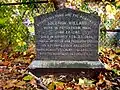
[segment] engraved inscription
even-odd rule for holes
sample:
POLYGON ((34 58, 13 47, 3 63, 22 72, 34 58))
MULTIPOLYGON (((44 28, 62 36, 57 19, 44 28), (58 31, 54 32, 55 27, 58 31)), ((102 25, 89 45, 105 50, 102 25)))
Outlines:
POLYGON ((48 16, 35 24, 37 25, 35 26, 37 30, 36 32, 36 36, 37 42, 36 40, 37 54, 37 58, 35 59, 46 60, 62 60, 87 61, 96 61, 98 57, 97 53, 98 49, 98 38, 99 26, 98 22, 91 19, 91 17, 82 14, 70 13, 72 12, 67 13, 66 12, 62 13, 56 13, 52 15, 48 16))

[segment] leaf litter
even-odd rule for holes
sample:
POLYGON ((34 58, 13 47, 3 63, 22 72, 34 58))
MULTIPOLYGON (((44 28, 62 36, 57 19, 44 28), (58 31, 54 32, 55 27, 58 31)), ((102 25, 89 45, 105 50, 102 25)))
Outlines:
POLYGON ((12 53, 10 56, 5 52, 0 53, 0 90, 120 90, 120 55, 113 50, 111 49, 106 49, 108 48, 101 50, 101 52, 99 54, 99 59, 104 65, 107 70, 109 70, 109 72, 101 72, 96 79, 89 80, 89 79, 84 77, 72 76, 72 77, 68 75, 62 75, 62 74, 58 76, 54 75, 45 75, 40 77, 36 77, 36 76, 29 72, 28 72, 27 68, 28 66, 35 57, 36 54, 32 48, 31 48, 26 51, 27 52, 22 53, 18 52, 12 53), (71 78, 68 78, 69 77, 71 78))

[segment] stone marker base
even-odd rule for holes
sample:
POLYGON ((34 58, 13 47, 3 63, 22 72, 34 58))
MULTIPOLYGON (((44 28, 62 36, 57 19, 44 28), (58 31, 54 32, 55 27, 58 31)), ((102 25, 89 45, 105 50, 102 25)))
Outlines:
POLYGON ((86 61, 48 61, 50 62, 46 61, 42 61, 34 60, 30 65, 28 68, 29 71, 35 75, 39 77, 43 75, 71 75, 75 76, 77 75, 81 77, 92 78, 97 78, 101 71, 102 72, 106 72, 107 70, 106 71, 103 65, 99 60, 97 61, 88 61, 90 62, 86 61))
POLYGON ((85 77, 86 78, 93 79, 97 79, 98 75, 102 72, 103 73, 108 72, 110 71, 108 71, 104 68, 98 68, 94 69, 88 68, 90 69, 84 68, 79 68, 81 69, 77 68, 56 68, 58 69, 54 68, 38 68, 34 69, 29 69, 30 72, 38 77, 45 75, 69 75, 78 76, 82 78, 85 77))
POLYGON ((97 78, 100 73, 101 72, 102 72, 106 71, 103 64, 98 60, 99 61, 56 61, 50 60, 52 61, 46 61, 34 60, 29 66, 28 68, 30 72, 39 77, 39 76, 46 75, 68 75, 72 74, 73 76, 76 75, 74 76, 78 75, 82 77, 91 78, 97 78))
POLYGON ((104 66, 99 60, 97 61, 71 61, 65 60, 67 61, 63 60, 65 61, 57 61, 51 60, 49 61, 45 60, 47 61, 43 60, 45 61, 40 60, 42 61, 38 60, 34 60, 30 65, 29 67, 30 69, 41 68, 94 68, 92 69, 97 68, 104 68, 104 66))

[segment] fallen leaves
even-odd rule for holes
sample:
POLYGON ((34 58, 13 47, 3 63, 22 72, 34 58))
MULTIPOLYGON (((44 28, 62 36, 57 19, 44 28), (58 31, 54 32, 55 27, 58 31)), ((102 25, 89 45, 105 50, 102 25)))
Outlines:
POLYGON ((99 55, 99 58, 102 63, 104 63, 105 68, 108 70, 116 69, 120 70, 120 55, 117 54, 119 53, 114 50, 109 48, 104 48, 106 49, 102 49, 99 55))
POLYGON ((112 86, 112 82, 108 80, 106 80, 105 76, 100 73, 98 77, 99 80, 96 84, 96 86, 102 90, 104 90, 110 88, 112 86))
MULTIPOLYGON (((49 77, 49 78, 44 76, 44 80, 43 83, 46 79, 47 82, 47 79, 49 83, 45 85, 48 87, 48 90, 115 90, 110 88, 112 88, 118 86, 120 82, 119 81, 119 80, 116 82, 112 80, 116 78, 112 76, 113 77, 109 77, 109 81, 108 78, 107 78, 109 74, 110 73, 104 73, 107 75, 105 75, 101 73, 100 73, 98 77, 98 80, 90 80, 84 77, 84 78, 79 77, 78 79, 78 83, 77 80, 74 79, 74 76, 72 80, 68 82, 63 82, 59 80, 61 79, 59 79, 61 76, 57 77, 54 76, 54 80, 52 79, 53 77, 49 77), (51 80, 53 81, 49 82, 50 78, 51 80)), ((63 76, 62 77, 64 76, 64 78, 67 76, 61 75, 63 76)))
MULTIPOLYGON (((48 89, 51 90, 96 90, 95 87, 96 89, 95 85, 93 85, 89 86, 83 83, 81 84, 83 85, 80 85, 81 79, 78 85, 75 81, 74 83, 72 82, 67 83, 59 82, 52 82, 52 83, 48 85, 48 89)), ((84 80, 83 81, 84 83, 84 80)))
POLYGON ((43 90, 43 88, 46 90, 104 90, 108 89, 115 90, 119 90, 120 88, 120 76, 119 78, 120 72, 120 58, 118 50, 117 52, 112 49, 108 49, 108 48, 101 50, 99 58, 104 65, 107 70, 112 71, 109 73, 105 72, 99 74, 98 79, 93 80, 89 80, 88 78, 76 76, 68 75, 59 75, 61 76, 50 75, 40 76, 42 77, 38 78, 35 76, 28 73, 27 68, 30 63, 35 56, 34 50, 30 48, 30 50, 28 50, 23 53, 18 52, 8 55, 7 54, 7 53, 1 55, 5 55, 6 56, 2 56, 0 55, 2 57, 0 63, 0 90, 38 90, 43 90))
MULTIPOLYGON (((0 59, 1 60, 0 63, 0 90, 15 90, 17 88, 18 90, 21 89, 26 89, 28 88, 27 85, 31 88, 32 88, 32 84, 30 83, 27 82, 30 81, 34 78, 32 76, 28 75, 27 70, 28 65, 31 63, 33 57, 34 59, 35 55, 35 52, 34 55, 32 50, 32 54, 31 52, 24 53, 24 54, 21 52, 16 52, 10 53, 6 50, 8 49, 4 50, 3 51, 5 52, 1 52, 0 55, 1 56, 0 59)), ((29 49, 33 50, 33 48, 32 47, 29 49)))
POLYGON ((33 79, 34 78, 30 75, 26 75, 28 76, 24 76, 23 80, 25 81, 29 81, 33 79))

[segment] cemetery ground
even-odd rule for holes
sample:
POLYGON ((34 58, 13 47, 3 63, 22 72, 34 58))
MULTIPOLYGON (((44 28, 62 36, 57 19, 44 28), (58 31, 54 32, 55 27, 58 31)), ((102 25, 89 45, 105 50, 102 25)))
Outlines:
POLYGON ((90 78, 81 77, 70 74, 55 76, 57 75, 46 75, 39 77, 37 77, 28 71, 28 66, 35 57, 36 56, 34 48, 34 45, 31 45, 28 49, 28 50, 22 53, 18 52, 11 52, 9 48, 0 52, 0 90, 120 90, 120 55, 119 51, 114 51, 114 50, 109 48, 103 49, 99 52, 99 58, 104 65, 106 70, 108 70, 105 72, 100 72, 98 76, 94 78, 88 77, 90 78))

